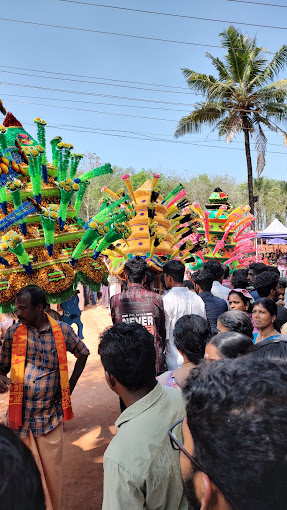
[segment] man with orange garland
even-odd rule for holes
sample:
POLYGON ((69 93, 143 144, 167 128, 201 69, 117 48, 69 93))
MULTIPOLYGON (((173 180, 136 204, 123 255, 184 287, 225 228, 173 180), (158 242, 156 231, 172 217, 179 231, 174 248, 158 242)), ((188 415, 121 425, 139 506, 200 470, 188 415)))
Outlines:
POLYGON ((73 418, 70 396, 85 366, 89 351, 85 345, 76 335, 71 327, 66 323, 58 322, 45 313, 46 299, 44 292, 40 288, 33 286, 28 286, 18 293, 16 299, 16 312, 19 322, 13 325, 7 330, 0 355, 0 393, 4 393, 10 388, 8 419, 9 426, 17 431, 24 443, 29 447, 33 454, 40 471, 46 500, 46 510, 60 510, 62 475, 63 439, 63 422, 73 418), (67 350, 73 353, 77 359, 71 378, 68 378, 67 355, 67 350), (6 377, 11 369, 10 378, 6 377))

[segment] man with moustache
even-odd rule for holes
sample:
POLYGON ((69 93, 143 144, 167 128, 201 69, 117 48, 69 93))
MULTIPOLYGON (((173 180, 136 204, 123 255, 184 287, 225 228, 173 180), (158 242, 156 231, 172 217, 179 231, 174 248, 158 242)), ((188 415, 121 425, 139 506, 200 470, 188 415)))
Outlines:
POLYGON ((286 507, 287 495, 287 436, 286 432, 287 416, 287 381, 286 368, 283 363, 261 359, 250 359, 246 356, 233 360, 222 360, 212 363, 206 363, 192 370, 190 377, 183 391, 186 402, 186 416, 182 423, 183 445, 180 441, 179 421, 168 431, 175 449, 180 449, 181 470, 186 494, 191 510, 280 510, 286 507))
POLYGON ((45 293, 37 286, 27 286, 18 293, 16 299, 16 312, 19 322, 13 325, 7 330, 0 355, 0 394, 10 390, 8 417, 8 423, 11 428, 15 429, 25 444, 29 447, 33 454, 41 474, 46 503, 46 510, 60 510, 63 450, 63 422, 73 418, 70 396, 85 366, 89 351, 83 342, 76 335, 71 327, 63 322, 58 322, 44 312, 47 305, 45 293), (67 350, 74 354, 77 359, 73 372, 69 381, 67 365, 67 350), (6 377, 11 369, 10 378, 6 377))

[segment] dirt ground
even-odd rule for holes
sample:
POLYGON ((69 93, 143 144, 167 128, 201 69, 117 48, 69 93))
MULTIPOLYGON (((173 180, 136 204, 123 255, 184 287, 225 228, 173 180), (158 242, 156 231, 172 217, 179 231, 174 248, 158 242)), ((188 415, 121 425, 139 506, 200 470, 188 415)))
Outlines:
MULTIPOLYGON (((91 353, 83 373, 72 395, 72 403, 75 418, 64 425, 64 460, 62 502, 61 510, 100 510, 102 501, 103 469, 102 464, 104 452, 114 433, 114 424, 120 412, 118 398, 109 388, 105 380, 104 372, 97 353, 99 335, 111 322, 109 311, 100 306, 87 308, 82 314, 82 319, 84 326, 84 340, 91 353)), ((8 395, 0 395, 0 419, 4 417, 7 407, 8 395)), ((75 358, 68 352, 69 374, 73 369, 75 358)))

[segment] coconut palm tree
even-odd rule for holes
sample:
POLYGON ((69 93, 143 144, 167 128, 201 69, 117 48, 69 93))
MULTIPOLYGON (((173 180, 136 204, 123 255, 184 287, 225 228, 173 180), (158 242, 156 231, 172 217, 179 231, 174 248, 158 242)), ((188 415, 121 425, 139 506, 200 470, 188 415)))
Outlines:
POLYGON ((185 68, 182 73, 186 79, 188 87, 193 91, 199 92, 205 96, 205 101, 197 103, 191 113, 181 119, 175 133, 176 138, 189 133, 198 133, 205 124, 218 129, 219 137, 226 136, 226 142, 230 142, 238 133, 243 132, 244 136, 247 165, 249 202, 252 215, 254 212, 253 181, 250 147, 250 134, 254 141, 257 152, 257 174, 259 178, 265 165, 265 161, 267 138, 264 132, 265 127, 274 132, 280 131, 283 135, 285 145, 287 145, 287 133, 277 125, 287 118, 287 79, 273 80, 283 70, 287 63, 287 45, 283 45, 276 53, 269 63, 265 56, 267 50, 256 45, 256 38, 252 39, 231 26, 221 34, 222 46, 227 49, 224 61, 207 53, 218 74, 218 78, 185 68))

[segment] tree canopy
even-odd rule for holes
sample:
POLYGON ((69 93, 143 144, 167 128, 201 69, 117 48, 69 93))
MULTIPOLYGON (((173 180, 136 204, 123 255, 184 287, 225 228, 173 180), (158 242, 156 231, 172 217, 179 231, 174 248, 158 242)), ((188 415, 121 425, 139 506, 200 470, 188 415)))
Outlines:
POLYGON ((284 143, 287 144, 287 134, 280 125, 286 119, 287 111, 287 79, 274 80, 287 64, 287 44, 281 47, 270 61, 266 58, 267 50, 257 46, 256 38, 252 39, 231 26, 220 34, 222 45, 227 51, 224 61, 207 53, 206 55, 211 61, 217 72, 217 77, 197 72, 187 68, 183 68, 183 74, 190 90, 199 92, 204 96, 205 100, 196 104, 194 110, 188 115, 181 119, 175 132, 175 138, 188 134, 199 133, 205 124, 218 130, 219 137, 225 136, 226 142, 230 142, 239 133, 244 132, 246 158, 247 162, 249 201, 252 213, 254 211, 253 180, 250 147, 250 134, 254 141, 257 152, 257 178, 261 176, 265 163, 267 139, 265 132, 266 128, 274 132, 280 131, 283 135, 284 143))

